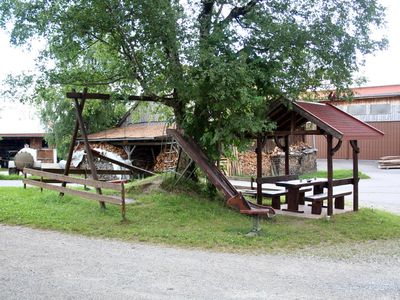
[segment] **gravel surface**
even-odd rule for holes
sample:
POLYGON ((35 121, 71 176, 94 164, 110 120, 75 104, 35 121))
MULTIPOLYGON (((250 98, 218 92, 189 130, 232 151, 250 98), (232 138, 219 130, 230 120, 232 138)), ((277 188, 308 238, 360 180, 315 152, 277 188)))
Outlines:
POLYGON ((161 299, 262 299, 278 297, 282 299, 400 299, 400 241, 373 242, 349 246, 347 245, 331 247, 307 248, 290 255, 267 255, 216 253, 208 251, 190 250, 90 238, 28 228, 0 225, 0 299, 161 299))

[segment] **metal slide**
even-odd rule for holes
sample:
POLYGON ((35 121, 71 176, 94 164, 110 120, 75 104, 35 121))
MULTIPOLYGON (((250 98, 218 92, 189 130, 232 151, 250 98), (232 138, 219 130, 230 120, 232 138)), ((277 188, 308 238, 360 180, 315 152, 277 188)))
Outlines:
POLYGON ((275 214, 275 212, 273 208, 269 206, 259 205, 251 202, 245 199, 242 194, 238 192, 235 188, 218 168, 213 164, 209 160, 201 149, 192 138, 183 135, 180 131, 173 129, 167 129, 167 134, 173 137, 185 152, 205 173, 210 181, 217 189, 223 193, 229 206, 238 210, 242 213, 250 215, 262 215, 271 216, 275 214))

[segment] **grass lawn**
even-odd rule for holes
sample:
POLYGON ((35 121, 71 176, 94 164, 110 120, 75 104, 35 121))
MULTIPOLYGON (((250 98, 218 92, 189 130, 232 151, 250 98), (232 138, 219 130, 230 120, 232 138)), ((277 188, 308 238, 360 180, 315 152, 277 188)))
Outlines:
POLYGON ((10 175, 6 174, 0 174, 0 180, 22 180, 24 176, 15 174, 10 175))
MULTIPOLYGON (((353 177, 353 171, 348 169, 339 169, 333 171, 333 178, 336 179, 340 179, 349 178, 353 177)), ((316 177, 317 178, 327 178, 327 171, 316 171, 316 172, 304 174, 299 176, 299 177, 303 179, 312 178, 316 177)), ((362 179, 370 179, 370 178, 367 174, 360 172, 359 173, 359 178, 362 179)))
POLYGON ((329 221, 323 220, 314 220, 283 216, 277 216, 273 219, 262 222, 263 230, 260 236, 251 238, 244 235, 251 229, 251 219, 225 207, 221 201, 212 201, 191 191, 174 193, 158 190, 146 193, 139 193, 129 196, 138 202, 127 206, 127 221, 122 222, 118 205, 107 205, 106 211, 101 211, 97 202, 85 200, 67 195, 59 198, 58 193, 46 190, 41 193, 37 188, 26 188, 2 187, 0 191, 0 223, 15 225, 26 225, 31 227, 55 230, 92 236, 120 239, 130 241, 139 241, 180 246, 232 251, 255 251, 288 250, 325 243, 331 244, 371 240, 400 238, 400 216, 376 210, 362 209, 358 212, 336 215, 329 221))

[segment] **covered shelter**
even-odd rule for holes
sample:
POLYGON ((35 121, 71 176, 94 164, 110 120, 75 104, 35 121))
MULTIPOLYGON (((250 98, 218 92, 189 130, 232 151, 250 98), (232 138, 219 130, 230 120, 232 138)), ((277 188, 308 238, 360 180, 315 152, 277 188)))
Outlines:
MULTIPOLYGON (((170 128, 166 122, 143 122, 141 123, 135 123, 124 126, 108 129, 100 132, 94 133, 88 135, 88 141, 91 143, 106 143, 123 148, 129 160, 133 162, 134 164, 143 168, 149 169, 153 168, 158 154, 166 147, 171 148, 171 140, 166 133, 167 128, 170 128)), ((82 141, 84 138, 78 138, 78 141, 82 141)))
POLYGON ((358 171, 358 155, 360 151, 357 140, 374 139, 383 137, 384 133, 368 124, 356 118, 334 106, 328 103, 318 103, 310 102, 294 101, 286 103, 281 102, 271 106, 271 108, 267 113, 267 119, 277 124, 273 132, 264 132, 252 137, 257 139, 257 146, 256 150, 257 156, 257 200, 258 204, 262 204, 262 149, 268 139, 274 139, 278 147, 284 151, 285 155, 285 175, 289 175, 289 136, 298 135, 318 135, 325 136, 327 143, 326 153, 327 155, 327 195, 328 207, 327 214, 330 216, 333 212, 333 188, 334 184, 353 184, 353 210, 358 211, 358 184, 359 180, 358 171), (352 148, 353 170, 353 178, 346 179, 341 182, 333 181, 333 157, 336 151, 338 151, 343 142, 349 142, 352 148))

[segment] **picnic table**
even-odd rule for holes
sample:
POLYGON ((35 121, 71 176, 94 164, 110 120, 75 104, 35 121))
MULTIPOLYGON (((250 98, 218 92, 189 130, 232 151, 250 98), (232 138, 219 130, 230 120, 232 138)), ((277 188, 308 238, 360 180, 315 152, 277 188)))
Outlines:
POLYGON ((278 186, 284 187, 288 189, 287 196, 287 209, 283 210, 293 212, 300 213, 304 213, 304 211, 299 210, 299 200, 300 188, 312 186, 313 188, 313 194, 318 194, 322 193, 324 187, 327 183, 327 178, 315 178, 313 179, 300 179, 285 181, 279 181, 275 183, 277 187, 278 186))

